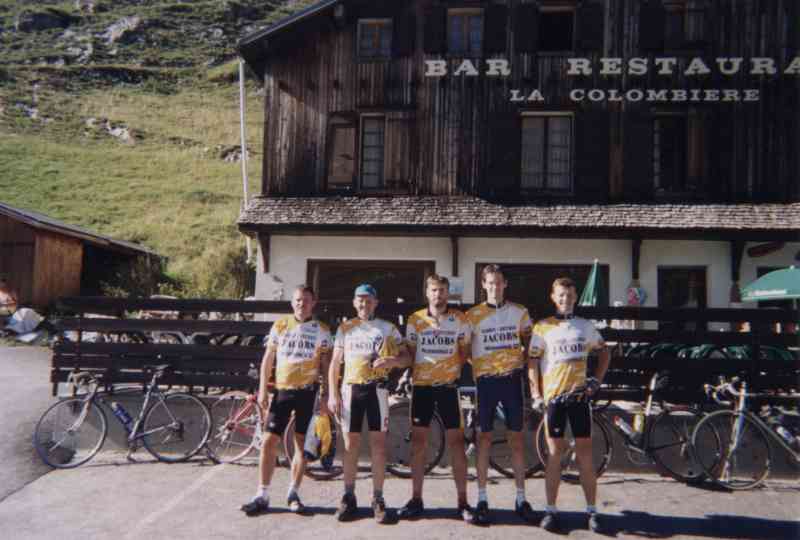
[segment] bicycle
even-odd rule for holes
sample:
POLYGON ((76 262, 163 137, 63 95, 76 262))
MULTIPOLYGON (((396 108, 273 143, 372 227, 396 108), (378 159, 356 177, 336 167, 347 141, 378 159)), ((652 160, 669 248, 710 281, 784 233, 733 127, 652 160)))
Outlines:
MULTIPOLYGON (((771 451, 769 440, 773 440, 789 454, 796 466, 800 466, 800 439, 779 422, 767 422, 747 408, 747 399, 766 395, 748 392, 746 382, 735 378, 730 382, 722 382, 716 386, 705 385, 706 392, 718 403, 725 406, 732 406, 731 410, 720 410, 710 413, 697 424, 691 438, 693 453, 707 475, 718 486, 731 490, 743 490, 755 488, 763 483, 770 473, 771 451), (708 444, 715 436, 721 440, 718 446, 708 444), (727 401, 720 398, 720 394, 726 394, 737 401, 727 401), (734 387, 739 382, 739 388, 734 387)), ((769 408, 764 415, 769 420, 774 413, 769 408)))
MULTIPOLYGON (((45 411, 36 425, 33 442, 37 453, 45 463, 55 468, 74 468, 87 462, 97 454, 105 442, 108 432, 108 422, 103 406, 110 408, 127 433, 128 459, 132 459, 132 455, 138 448, 140 443, 158 460, 164 462, 179 462, 188 460, 202 449, 209 435, 211 424, 211 416, 207 406, 198 398, 189 394, 176 392, 165 394, 157 386, 158 381, 170 367, 169 365, 144 366, 146 372, 152 372, 152 377, 144 390, 144 401, 138 416, 134 419, 116 402, 108 403, 108 393, 99 391, 100 381, 93 373, 73 371, 69 376, 68 383, 76 387, 78 392, 85 390, 83 395, 59 401, 45 411)), ((116 392, 121 393, 127 390, 140 390, 132 388, 117 388, 116 392)))
MULTIPOLYGON (((666 386, 669 377, 657 372, 650 380, 644 410, 639 424, 632 429, 623 419, 616 417, 613 422, 609 420, 606 409, 599 410, 593 406, 592 415, 593 460, 597 476, 601 476, 611 462, 613 450, 610 433, 617 432, 621 437, 629 459, 633 464, 644 465, 655 464, 661 472, 680 482, 691 483, 702 481, 705 474, 691 452, 691 432, 704 415, 689 407, 661 404, 659 413, 654 411, 654 398, 658 391, 666 386)), ((573 439, 562 461, 564 479, 571 482, 578 481, 579 477, 575 460, 573 439)), ((546 459, 547 448, 543 423, 537 436, 537 448, 542 459, 546 459)), ((584 389, 577 389, 578 393, 582 393, 584 389)))
MULTIPOLYGON (((392 474, 404 478, 411 478, 410 458, 411 453, 410 390, 410 382, 406 380, 400 384, 396 396, 401 400, 390 407, 390 422, 388 446, 387 468, 392 474)), ((498 404, 489 459, 490 467, 507 478, 514 478, 510 448, 507 442, 505 416, 502 406, 498 404)), ((459 400, 464 418, 464 432, 466 453, 468 457, 476 453, 478 445, 477 410, 477 388, 473 386, 463 386, 458 388, 459 400)), ((426 455, 425 475, 433 470, 440 462, 445 450, 445 433, 444 424, 437 411, 434 411, 426 455)), ((523 425, 527 440, 525 442, 527 448, 535 447, 532 440, 539 422, 537 411, 526 406, 524 410, 523 425)), ((530 477, 543 470, 544 466, 535 452, 526 452, 526 476, 530 477)))

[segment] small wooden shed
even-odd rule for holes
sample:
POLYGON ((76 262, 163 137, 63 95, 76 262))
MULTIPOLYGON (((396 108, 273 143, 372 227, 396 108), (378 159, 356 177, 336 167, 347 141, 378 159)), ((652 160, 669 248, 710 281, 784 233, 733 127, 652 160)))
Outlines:
POLYGON ((45 308, 59 297, 98 293, 100 276, 107 276, 109 269, 138 257, 161 257, 157 253, 141 245, 104 236, 32 211, 15 208, 0 202, 0 275, 4 275, 17 293, 20 306, 45 308))

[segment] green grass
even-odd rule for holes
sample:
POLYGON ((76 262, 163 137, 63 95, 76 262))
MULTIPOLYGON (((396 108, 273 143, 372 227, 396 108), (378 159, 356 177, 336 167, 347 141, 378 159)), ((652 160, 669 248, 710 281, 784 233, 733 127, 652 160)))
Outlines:
MULTIPOLYGON (((168 257, 167 273, 190 295, 233 295, 232 274, 242 274, 240 262, 244 238, 235 228, 242 197, 241 164, 221 161, 219 149, 239 145, 238 64, 234 47, 245 28, 256 29, 309 5, 316 0, 236 0, 256 10, 253 20, 230 18, 223 0, 97 0, 97 11, 92 15, 79 13, 73 0, 0 1, 0 53, 0 201, 31 210, 117 238, 142 243, 168 257), (25 33, 13 31, 14 20, 22 10, 58 9, 78 18, 69 28, 74 37, 63 40, 64 29, 25 33), (100 36, 113 22, 137 14, 145 23, 137 36, 108 47, 100 36), (72 65, 67 48, 82 43, 78 36, 93 36, 94 52, 88 65, 72 65), (126 144, 108 135, 103 126, 106 119, 115 125, 123 124, 134 132, 135 144, 126 144), (21 108, 36 106, 43 120, 30 120, 21 108), (95 118, 95 128, 87 127, 87 118, 95 118), (67 65, 52 65, 64 57, 67 65), (38 84, 36 101, 33 95, 34 84, 38 84)), ((248 81, 247 126, 251 195, 260 192, 263 97, 255 94, 256 86, 248 81)))

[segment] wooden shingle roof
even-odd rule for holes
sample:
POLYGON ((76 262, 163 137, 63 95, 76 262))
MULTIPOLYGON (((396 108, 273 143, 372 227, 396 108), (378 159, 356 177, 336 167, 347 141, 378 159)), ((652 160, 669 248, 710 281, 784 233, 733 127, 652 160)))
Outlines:
POLYGON ((780 204, 659 204, 555 205, 502 205, 472 196, 426 196, 363 197, 344 196, 340 197, 255 197, 238 219, 240 230, 246 231, 339 230, 368 227, 373 231, 435 232, 451 229, 477 233, 494 231, 508 233, 516 231, 579 231, 654 232, 662 231, 729 232, 774 232, 784 238, 800 240, 800 203, 780 204))

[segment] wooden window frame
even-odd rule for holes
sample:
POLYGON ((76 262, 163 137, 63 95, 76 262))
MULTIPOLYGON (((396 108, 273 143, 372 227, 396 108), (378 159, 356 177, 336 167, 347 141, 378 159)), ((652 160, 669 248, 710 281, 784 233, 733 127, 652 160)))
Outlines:
POLYGON ((358 20, 356 42, 356 56, 359 61, 373 61, 390 60, 392 57, 392 53, 394 34, 393 20, 390 18, 363 18, 358 20), (376 32, 373 44, 372 54, 364 54, 361 47, 362 39, 362 30, 364 26, 374 26, 378 31, 376 32), (385 53, 381 51, 381 30, 385 30, 388 27, 389 34, 389 50, 385 53))
POLYGON ((482 58, 484 54, 486 27, 485 29, 486 20, 484 8, 476 7, 462 7, 460 8, 448 8, 446 20, 446 32, 447 54, 449 57, 482 58), (463 51, 454 51, 451 47, 451 36, 450 32, 451 24, 451 17, 456 16, 464 16, 463 29, 463 51), (469 28, 469 18, 476 15, 480 16, 481 20, 480 39, 480 50, 475 52, 470 49, 469 28))
POLYGON ((692 51, 702 49, 705 45, 705 41, 709 38, 706 34, 706 22, 709 15, 708 10, 708 5, 704 2, 698 2, 698 0, 664 0, 663 4, 665 13, 664 30, 664 51, 692 51), (681 30, 680 43, 674 44, 669 42, 667 28, 669 15, 679 14, 681 18, 681 30), (700 27, 702 28, 701 35, 689 41, 688 37, 690 32, 693 14, 697 14, 701 13, 700 27))
POLYGON ((575 144, 576 140, 575 125, 575 114, 570 111, 525 111, 521 113, 520 126, 520 150, 519 179, 518 188, 520 192, 532 194, 548 194, 562 196, 569 196, 574 195, 575 175, 575 144), (524 161, 523 133, 525 128, 524 124, 526 119, 537 117, 549 118, 556 117, 568 117, 570 121, 570 148, 569 187, 565 189, 552 188, 548 186, 547 167, 548 162, 549 140, 547 121, 545 123, 543 145, 544 143, 544 187, 540 188, 530 187, 523 186, 523 180, 524 172, 522 168, 524 161))
POLYGON ((540 14, 538 20, 539 27, 537 30, 537 34, 539 40, 536 46, 538 56, 561 56, 567 53, 572 53, 576 51, 577 35, 577 12, 576 5, 570 1, 570 3, 547 5, 540 6, 540 14), (556 13, 564 13, 568 12, 572 14, 572 36, 570 49, 563 49, 543 50, 541 47, 541 38, 542 34, 541 30, 544 18, 542 15, 556 13))
MULTIPOLYGON (((315 276, 315 272, 317 265, 324 265, 341 269, 349 269, 355 266, 367 267, 384 267, 388 266, 410 270, 414 270, 418 269, 422 270, 423 277, 419 289, 420 298, 424 303, 424 283, 425 277, 436 272, 436 260, 406 260, 384 259, 307 259, 306 266, 306 283, 310 284, 315 290, 322 301, 333 300, 329 298, 322 298, 319 283, 320 274, 315 276)), ((389 299, 381 297, 382 291, 378 290, 379 300, 384 303, 394 303, 397 299, 389 299)))
POLYGON ((707 161, 704 155, 705 149, 705 132, 707 120, 700 110, 691 109, 685 110, 656 111, 653 118, 652 131, 652 157, 653 188, 655 196, 663 199, 676 198, 682 199, 702 197, 705 192, 704 184, 708 176, 707 161), (679 188, 672 187, 668 188, 660 186, 660 169, 657 165, 660 144, 658 140, 659 136, 656 122, 663 118, 682 118, 685 144, 683 149, 682 184, 679 188), (688 184, 693 181, 697 184, 692 187, 688 184))
POLYGON ((383 113, 362 113, 359 118, 358 141, 357 149, 359 154, 358 167, 358 190, 364 192, 378 192, 386 190, 385 163, 386 165, 386 135, 388 127, 388 116, 383 113), (381 161, 380 178, 380 185, 376 187, 364 187, 363 175, 364 156, 365 122, 368 119, 373 119, 377 118, 382 118, 383 122, 383 136, 382 149, 383 153, 381 161))

